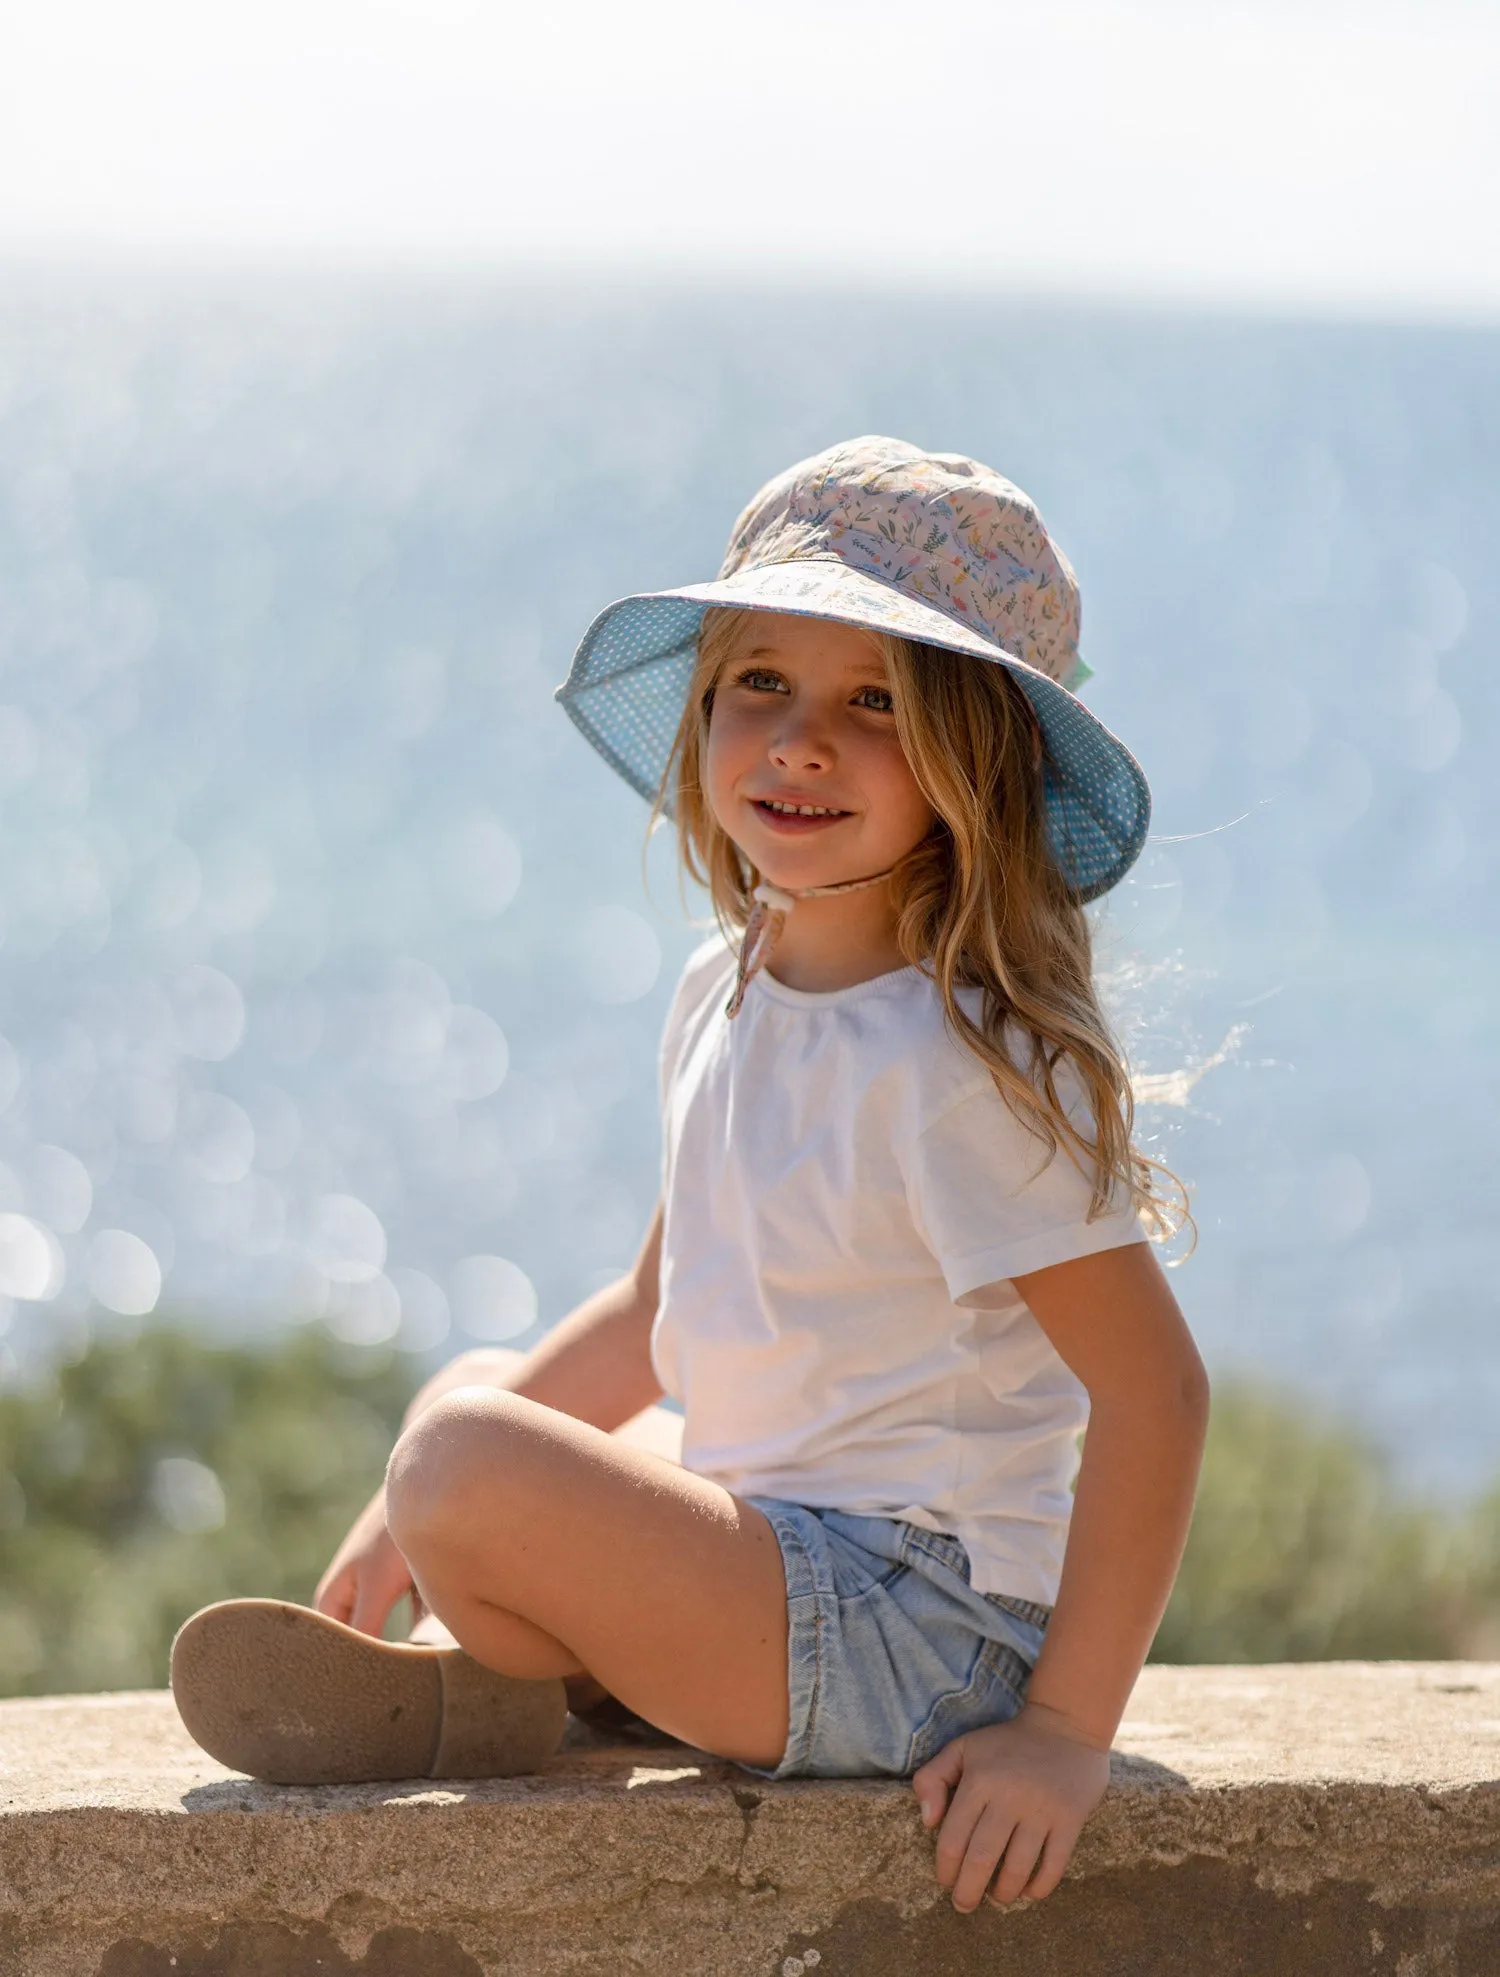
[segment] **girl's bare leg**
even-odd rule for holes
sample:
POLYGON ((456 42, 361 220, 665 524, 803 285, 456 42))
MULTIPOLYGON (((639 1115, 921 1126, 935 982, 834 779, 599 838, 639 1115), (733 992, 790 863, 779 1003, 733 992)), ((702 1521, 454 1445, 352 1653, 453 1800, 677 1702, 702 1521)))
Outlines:
MULTIPOLYGON (((651 1405, 612 1431, 614 1435, 629 1446, 642 1448, 680 1464, 684 1417, 663 1406, 651 1405)), ((529 1355, 513 1347, 494 1346, 471 1349, 463 1358, 463 1364, 474 1371, 476 1384, 487 1384, 509 1391, 525 1365, 529 1355)))
MULTIPOLYGON (((664 1407, 651 1405, 613 1431, 613 1436, 627 1446, 642 1449, 680 1465, 684 1422, 682 1416, 664 1407)), ((425 1645, 450 1646, 458 1644, 444 1623, 432 1612, 420 1612, 410 1631, 410 1640, 425 1645)), ((507 1385, 507 1376, 525 1363, 526 1354, 512 1348, 498 1347, 484 1351, 500 1386, 507 1385)), ((608 1694, 603 1685, 581 1678, 569 1684, 571 1701, 575 1693, 589 1696, 590 1704, 608 1694)))
POLYGON ((614 1437, 629 1446, 647 1451, 680 1466, 684 1424, 683 1417, 660 1406, 652 1405, 613 1431, 614 1437))
POLYGON ((401 1435, 388 1470, 386 1512, 391 1534, 408 1562, 426 1606, 470 1655, 501 1672, 527 1677, 591 1675, 626 1705, 670 1734, 730 1757, 770 1766, 780 1758, 787 1734, 786 1597, 779 1547, 762 1513, 639 1442, 668 1437, 672 1416, 644 1423, 638 1433, 610 1435, 505 1390, 488 1386, 461 1388, 435 1402, 401 1435))

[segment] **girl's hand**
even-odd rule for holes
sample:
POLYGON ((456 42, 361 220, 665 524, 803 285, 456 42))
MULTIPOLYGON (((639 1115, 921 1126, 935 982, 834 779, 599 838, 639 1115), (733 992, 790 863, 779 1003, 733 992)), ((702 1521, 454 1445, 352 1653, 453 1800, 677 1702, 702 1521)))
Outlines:
POLYGON ((355 1521, 319 1583, 314 1600, 315 1610, 378 1638, 392 1609, 404 1594, 412 1595, 414 1616, 420 1615, 420 1605, 408 1566, 390 1536, 386 1524, 383 1488, 355 1521))
POLYGON ((935 1857, 938 1878, 960 1912, 975 1911, 1000 1866, 991 1897, 995 1902, 1042 1899, 1058 1885, 1083 1824, 1103 1796, 1109 1777, 1109 1750, 1089 1741, 1056 1711, 1029 1703, 1015 1719, 960 1736, 913 1776, 925 1827, 942 1822, 935 1857))

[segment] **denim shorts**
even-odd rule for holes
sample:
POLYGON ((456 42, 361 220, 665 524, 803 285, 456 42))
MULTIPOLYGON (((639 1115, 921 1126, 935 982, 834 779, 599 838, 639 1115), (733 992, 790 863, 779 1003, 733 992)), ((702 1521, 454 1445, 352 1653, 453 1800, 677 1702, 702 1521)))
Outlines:
POLYGON ((964 1732, 1017 1714, 1051 1614, 1048 1606, 972 1589, 966 1548, 957 1540, 898 1520, 811 1508, 780 1500, 750 1497, 771 1524, 781 1549, 788 1596, 789 1736, 780 1764, 758 1776, 908 1776, 964 1732))

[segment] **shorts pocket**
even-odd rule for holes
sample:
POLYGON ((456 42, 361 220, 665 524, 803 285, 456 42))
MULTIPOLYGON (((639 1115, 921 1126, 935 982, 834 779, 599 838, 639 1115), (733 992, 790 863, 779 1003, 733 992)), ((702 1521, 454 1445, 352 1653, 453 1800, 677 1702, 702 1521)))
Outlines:
POLYGON ((989 1603, 1043 1635, 1050 1621, 1052 1610, 1049 1606, 1003 1594, 985 1594, 985 1599, 989 1603))
POLYGON ((956 1737, 986 1725, 1010 1720, 1021 1709, 1032 1665, 1008 1643, 990 1640, 983 1643, 965 1687, 941 1694, 911 1740, 906 1769, 908 1775, 929 1761, 956 1737))
POLYGON ((914 1558, 928 1560, 957 1575, 967 1586, 970 1582, 970 1562, 966 1547, 956 1538, 949 1535, 930 1531, 923 1527, 908 1525, 902 1529, 902 1550, 909 1564, 915 1562, 914 1558))

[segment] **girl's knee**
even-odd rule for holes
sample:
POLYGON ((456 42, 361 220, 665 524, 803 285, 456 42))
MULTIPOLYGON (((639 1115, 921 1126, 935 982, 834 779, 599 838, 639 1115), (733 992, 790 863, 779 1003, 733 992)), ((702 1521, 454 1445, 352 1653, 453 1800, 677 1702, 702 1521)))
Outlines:
POLYGON ((522 1415, 529 1404, 494 1388, 459 1388, 440 1398, 401 1434, 388 1461, 385 1489, 386 1520, 393 1539, 409 1561, 413 1550, 426 1550, 449 1534, 473 1535, 493 1506, 504 1477, 517 1466, 518 1444, 526 1439, 522 1415))

